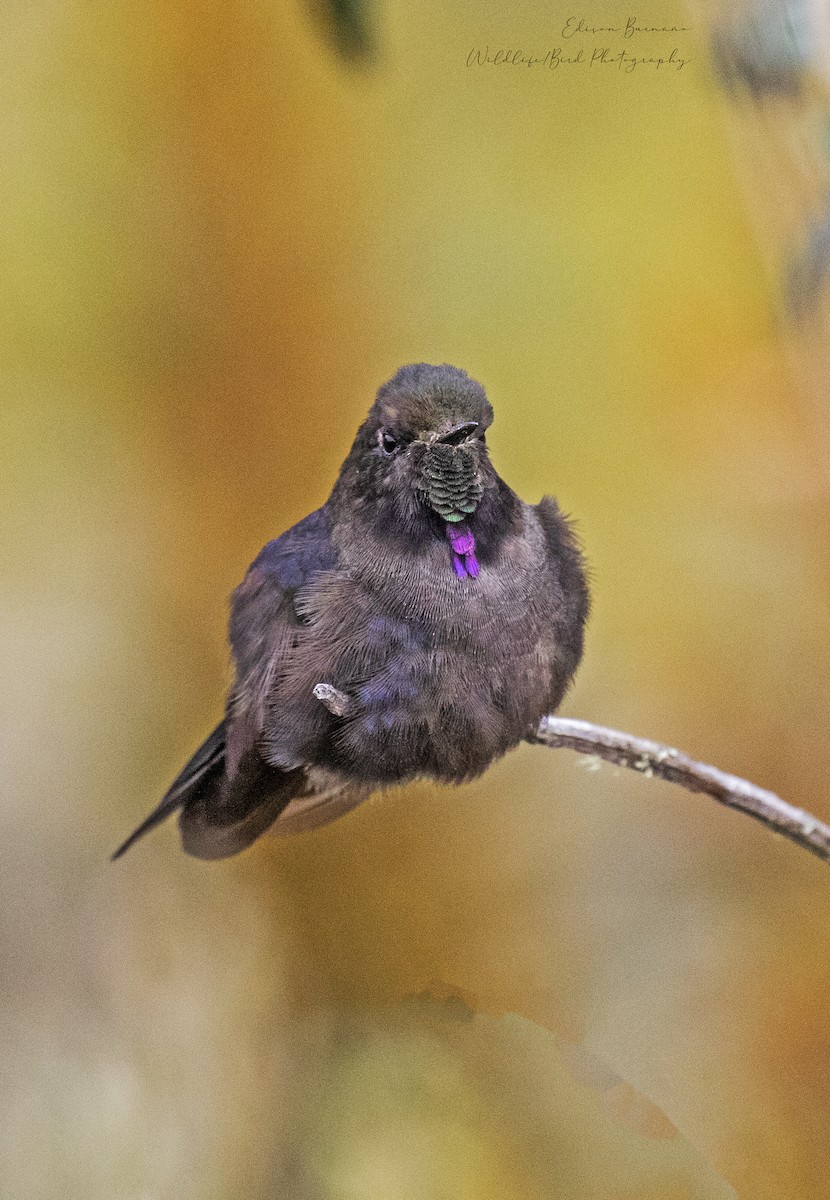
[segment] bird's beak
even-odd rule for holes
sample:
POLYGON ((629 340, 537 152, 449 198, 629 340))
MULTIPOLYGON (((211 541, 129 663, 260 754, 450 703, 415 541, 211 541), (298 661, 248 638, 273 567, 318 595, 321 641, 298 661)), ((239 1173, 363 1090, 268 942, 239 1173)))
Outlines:
POLYGON ((453 446, 458 446, 475 432, 479 428, 479 423, 475 421, 466 421, 458 424, 454 426, 444 435, 437 440, 441 443, 453 446))

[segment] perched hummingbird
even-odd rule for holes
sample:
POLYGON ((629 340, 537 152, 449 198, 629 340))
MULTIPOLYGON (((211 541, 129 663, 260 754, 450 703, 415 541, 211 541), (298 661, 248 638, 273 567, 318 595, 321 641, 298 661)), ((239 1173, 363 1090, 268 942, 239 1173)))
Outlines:
POLYGON ((584 564, 570 524, 550 497, 530 507, 503 482, 490 462, 484 437, 494 415, 483 388, 459 368, 418 364, 403 367, 380 389, 326 503, 262 549, 232 597, 229 635, 236 673, 223 720, 186 765, 160 803, 116 853, 117 857, 149 830, 177 810, 184 850, 208 860, 238 853, 266 831, 291 833, 317 827, 350 810, 375 790, 422 777, 454 784, 474 778, 536 728, 540 718, 558 707, 581 658, 588 597, 584 564))

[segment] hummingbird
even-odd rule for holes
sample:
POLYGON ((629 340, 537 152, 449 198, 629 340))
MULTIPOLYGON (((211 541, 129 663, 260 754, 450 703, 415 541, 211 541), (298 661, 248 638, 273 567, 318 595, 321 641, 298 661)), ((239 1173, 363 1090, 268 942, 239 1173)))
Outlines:
POLYGON ((584 560, 571 523, 551 497, 529 506, 500 478, 490 460, 485 437, 494 415, 483 387, 458 367, 421 363, 404 366, 380 388, 345 460, 327 502, 263 548, 232 595, 229 634, 235 676, 222 720, 183 768, 161 801, 115 853, 116 859, 151 829, 177 811, 183 849, 199 859, 220 859, 244 850, 265 832, 290 834, 322 826, 352 809, 375 791, 421 778, 453 785, 469 781, 534 732, 542 716, 558 708, 580 662, 589 598, 584 560))

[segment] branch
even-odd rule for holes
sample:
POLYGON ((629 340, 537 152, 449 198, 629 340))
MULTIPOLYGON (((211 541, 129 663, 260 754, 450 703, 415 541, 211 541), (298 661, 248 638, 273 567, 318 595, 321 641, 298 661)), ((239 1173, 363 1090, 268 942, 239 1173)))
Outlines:
POLYGON ((809 813, 792 806, 773 793, 714 767, 695 761, 673 748, 581 720, 544 716, 534 734, 527 740, 553 748, 565 747, 638 771, 648 777, 657 777, 682 786, 690 791, 705 793, 726 806, 748 814, 782 835, 826 861, 830 861, 830 828, 809 813))

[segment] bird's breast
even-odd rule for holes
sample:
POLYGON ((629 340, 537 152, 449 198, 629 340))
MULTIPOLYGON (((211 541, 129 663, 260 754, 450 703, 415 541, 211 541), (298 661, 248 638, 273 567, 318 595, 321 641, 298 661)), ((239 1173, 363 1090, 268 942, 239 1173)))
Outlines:
POLYGON ((321 573, 295 596, 295 607, 303 615, 289 656, 272 679, 264 737, 269 760, 280 766, 312 764, 353 781, 375 786, 423 776, 454 783, 480 774, 494 759, 521 741, 548 708, 556 657, 554 600, 535 518, 526 511, 525 528, 501 546, 498 555, 482 559, 479 577, 458 578, 453 570, 449 544, 441 537, 425 553, 385 555, 381 543, 362 538, 351 559, 341 553, 338 567, 321 573), (344 711, 332 714, 314 694, 316 684, 330 684, 348 699, 344 711))
POLYGON ((295 664, 282 685, 287 708, 306 703, 316 683, 330 683, 349 698, 348 709, 342 716, 316 710, 318 735, 310 758, 328 769, 375 784, 394 783, 420 775, 455 782, 478 775, 497 757, 519 742, 543 712, 550 686, 551 651, 546 642, 544 614, 534 585, 520 574, 484 568, 477 579, 457 579, 445 559, 420 574, 397 580, 398 587, 378 591, 344 575, 322 581, 314 598, 303 602, 306 616, 295 664))

